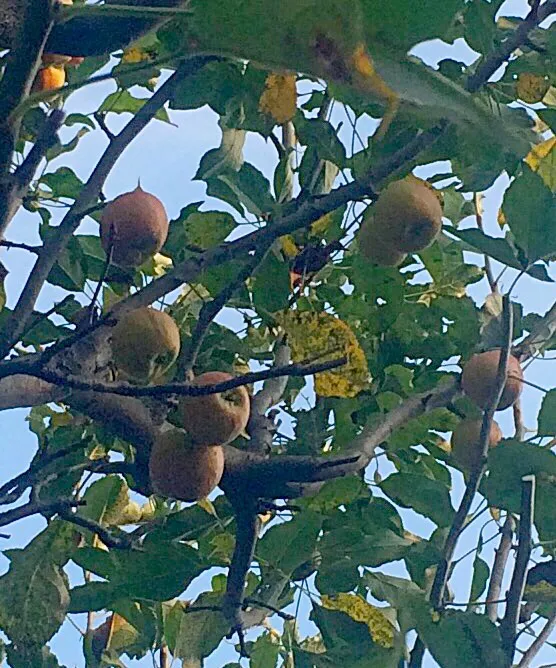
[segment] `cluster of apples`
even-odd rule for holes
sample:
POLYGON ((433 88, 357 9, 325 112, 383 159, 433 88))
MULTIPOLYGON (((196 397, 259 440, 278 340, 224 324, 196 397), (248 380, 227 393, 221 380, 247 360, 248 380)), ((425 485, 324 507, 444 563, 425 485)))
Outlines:
MULTIPOLYGON (((484 410, 488 405, 495 389, 499 362, 501 353, 500 349, 493 349, 488 351, 474 354, 464 366, 461 381, 462 388, 467 396, 480 408, 484 410)), ((470 471, 480 463, 479 445, 482 419, 465 418, 458 425, 452 435, 451 446, 454 459, 464 471, 470 471)), ((501 397, 496 410, 505 410, 514 404, 518 399, 521 393, 523 385, 523 373, 518 359, 510 354, 508 361, 506 378, 501 397)), ((489 448, 495 447, 503 438, 502 432, 497 422, 493 420, 489 435, 489 448)))
MULTIPOLYGON (((250 399, 245 386, 224 392, 201 396, 182 396, 175 411, 180 428, 173 426, 162 432, 153 444, 149 465, 152 488, 157 494, 185 501, 195 501, 208 495, 220 482, 224 469, 224 454, 222 446, 236 439, 246 428, 250 413, 250 399)), ((119 377, 135 383, 146 384, 159 381, 178 357, 181 345, 180 332, 176 323, 168 313, 149 307, 141 307, 124 313, 112 329, 112 355, 119 377)), ((161 249, 167 238, 169 223, 165 208, 161 201, 138 186, 135 190, 119 195, 104 208, 100 223, 101 244, 111 260, 122 266, 136 268, 161 249)), ((211 371, 200 375, 192 381, 194 386, 206 386, 231 380, 232 376, 225 372, 211 371)))

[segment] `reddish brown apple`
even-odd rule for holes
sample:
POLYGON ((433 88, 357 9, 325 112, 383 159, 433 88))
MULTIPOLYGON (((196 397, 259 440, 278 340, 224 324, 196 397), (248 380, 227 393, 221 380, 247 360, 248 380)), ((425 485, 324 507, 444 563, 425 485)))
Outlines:
MULTIPOLYGON (((185 396, 181 398, 178 407, 182 427, 186 429, 196 443, 205 445, 229 443, 239 436, 246 428, 250 413, 250 402, 248 393, 245 387, 241 386, 224 392, 201 396, 185 396)), ((199 375, 193 382, 194 385, 203 386, 217 384, 233 378, 229 373, 213 371, 199 375)))
POLYGON ((152 488, 156 493, 171 498, 190 502, 199 500, 207 496, 216 488, 222 478, 224 467, 224 455, 222 447, 218 445, 200 445, 193 443, 190 435, 179 429, 174 428, 163 433, 156 439, 151 452, 149 464, 149 471, 152 488))

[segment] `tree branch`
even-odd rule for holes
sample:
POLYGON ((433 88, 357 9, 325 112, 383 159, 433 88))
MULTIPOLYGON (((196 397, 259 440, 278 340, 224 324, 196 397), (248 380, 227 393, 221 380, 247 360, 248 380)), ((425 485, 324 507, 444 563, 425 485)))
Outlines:
POLYGON ((487 600, 486 611, 489 618, 494 624, 498 619, 498 601, 500 596, 504 574, 508 558, 511 550, 514 526, 514 519, 509 511, 501 531, 501 538, 500 543, 497 549, 492 569, 486 600, 487 600))
POLYGON ((522 477, 521 504, 518 534, 519 540, 514 570, 507 598, 506 612, 500 626, 500 631, 502 639, 502 647, 506 656, 507 668, 512 666, 519 620, 519 612, 526 582, 527 569, 531 553, 532 529, 534 518, 534 508, 536 480, 535 475, 531 474, 522 477))
MULTIPOLYGON (((490 400, 484 411, 479 441, 479 449, 480 455, 479 462, 471 471, 464 495, 456 512, 442 551, 442 558, 437 567, 429 599, 434 609, 439 610, 443 607, 445 590, 450 574, 453 557, 459 538, 487 465, 490 432, 494 413, 502 395, 507 377, 507 366, 511 347, 513 327, 513 311, 509 296, 505 295, 503 301, 504 336, 505 340, 501 350, 496 379, 490 400)), ((417 668, 421 666, 424 653, 424 643, 418 636, 413 649, 410 664, 411 668, 417 668)))
POLYGON ((476 70, 467 80, 466 89, 472 93, 476 92, 485 84, 501 65, 509 59, 514 51, 522 45, 527 39, 531 31, 550 16, 556 12, 556 0, 549 0, 540 6, 535 2, 528 15, 522 22, 511 36, 510 36, 501 44, 499 48, 483 60, 476 70))
POLYGON ((9 218, 12 202, 13 177, 10 173, 12 159, 21 124, 21 118, 12 113, 29 94, 35 74, 38 69, 43 48, 51 28, 54 15, 53 0, 38 0, 23 4, 23 14, 13 47, 9 53, 6 67, 0 85, 0 238, 3 237, 9 218))
POLYGON ((0 526, 5 526, 13 522, 38 513, 45 514, 59 514, 77 506, 83 505, 83 502, 73 499, 64 499, 50 503, 30 502, 22 506, 0 513, 0 526))
POLYGON ((236 539, 234 552, 228 575, 226 590, 222 605, 222 612, 231 625, 229 637, 237 632, 242 656, 247 656, 244 641, 244 624, 242 616, 246 578, 252 562, 259 531, 260 523, 255 502, 246 504, 240 499, 234 499, 240 503, 234 505, 236 516, 236 539))
POLYGON ((97 535, 98 537, 107 547, 117 549, 129 549, 132 545, 132 539, 124 531, 119 537, 95 521, 73 512, 69 508, 58 512, 61 518, 75 525, 86 529, 97 535))
POLYGON ((166 397, 170 395, 189 396, 205 396, 222 392, 259 381, 282 376, 305 376, 337 368, 346 364, 348 358, 342 357, 337 359, 309 364, 304 363, 290 364, 284 367, 276 367, 256 372, 250 372, 216 384, 197 386, 189 382, 179 382, 162 385, 135 386, 126 382, 116 383, 109 383, 84 381, 42 368, 36 369, 29 367, 26 372, 30 375, 34 375, 53 384, 80 391, 114 394, 131 397, 166 397))
POLYGON ((545 642, 547 642, 552 632, 556 626, 556 610, 548 619, 541 631, 522 657, 520 662, 517 664, 517 668, 529 668, 540 650, 543 646, 545 642))
POLYGON ((120 156, 130 143, 150 121, 173 93, 178 84, 188 76, 198 70, 204 63, 204 58, 191 58, 178 68, 174 73, 144 105, 109 145, 93 171, 90 177, 72 206, 49 241, 44 244, 43 251, 35 264, 10 318, 5 325, 2 332, 3 341, 0 347, 0 357, 5 356, 24 331, 40 291, 59 255, 79 225, 84 211, 96 202, 106 179, 120 156))

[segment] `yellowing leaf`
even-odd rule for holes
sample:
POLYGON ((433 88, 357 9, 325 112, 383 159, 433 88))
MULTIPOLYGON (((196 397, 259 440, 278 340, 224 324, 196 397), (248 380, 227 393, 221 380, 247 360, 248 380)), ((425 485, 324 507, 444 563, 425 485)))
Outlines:
POLYGON ((349 593, 340 593, 333 596, 321 596, 321 602, 323 607, 330 610, 337 610, 345 613, 355 621, 362 622, 368 626, 371 637, 375 643, 386 648, 392 648, 394 643, 394 627, 381 609, 370 604, 361 597, 355 594, 349 593))
POLYGON ((272 73, 268 75, 265 84, 265 88, 259 100, 259 110, 263 113, 270 115, 278 124, 283 124, 292 119, 296 112, 297 104, 296 78, 294 74, 282 74, 272 73))
POLYGON ((311 225, 310 232, 311 236, 321 236, 328 229, 332 222, 333 218, 332 213, 328 213, 318 219, 311 225))
POLYGON ((291 235, 286 235, 280 238, 281 249, 288 258, 293 258, 297 256, 299 252, 299 250, 296 244, 291 235))
POLYGON ((549 79, 543 76, 531 73, 523 72, 518 75, 516 86, 516 92, 518 97, 525 102, 529 104, 537 103, 542 101, 547 92, 550 87, 550 83, 549 79))
POLYGON ((143 62, 150 59, 150 55, 144 50, 138 47, 130 47, 125 50, 121 58, 122 62, 129 64, 134 64, 143 62))
POLYGON ((346 323, 326 312, 319 313, 304 311, 287 311, 276 315, 278 321, 286 331, 294 362, 309 361, 324 361, 347 357, 347 363, 341 367, 315 374, 315 391, 319 396, 354 397, 370 383, 370 376, 364 351, 359 344, 355 335, 346 323))
POLYGON ((198 500, 197 505, 203 509, 206 512, 211 515, 217 518, 217 514, 214 506, 211 501, 207 498, 203 498, 203 499, 198 500))
POLYGON ((547 186, 552 192, 556 192, 556 137, 553 137, 535 146, 526 157, 525 161, 531 169, 539 174, 547 186))
POLYGON ((507 222, 505 215, 502 210, 503 209, 499 209, 497 216, 497 221, 499 226, 502 228, 507 222))

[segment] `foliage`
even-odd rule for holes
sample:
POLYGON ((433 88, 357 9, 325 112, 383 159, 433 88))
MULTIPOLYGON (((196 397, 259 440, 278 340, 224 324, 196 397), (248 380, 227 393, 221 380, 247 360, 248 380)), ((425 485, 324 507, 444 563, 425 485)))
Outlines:
MULTIPOLYGON (((519 278, 550 286, 556 257, 556 25, 540 28, 533 11, 525 21, 496 15, 502 3, 458 0, 390 1, 387 12, 377 0, 193 0, 184 11, 166 12, 154 30, 124 51, 88 58, 78 68, 67 68, 69 84, 47 101, 14 84, 9 63, 0 82, 8 109, 0 129, 0 196, 0 230, 17 210, 4 244, 38 255, 21 297, 6 289, 11 257, 0 268, 0 408, 31 407, 27 424, 37 438, 37 451, 26 472, 0 486, 0 527, 29 514, 41 514, 47 525, 24 548, 3 551, 10 564, 0 579, 0 620, 9 666, 60 666, 47 646, 68 616, 89 613, 83 648, 88 666, 123 666, 156 650, 182 660, 184 666, 203 666, 232 631, 251 668, 398 667, 410 658, 412 631, 419 637, 410 665, 420 667, 420 641, 440 666, 511 666, 517 629, 486 610, 496 567, 484 556, 482 534, 474 553, 469 605, 455 610, 448 591, 435 602, 433 581, 443 559, 453 566, 447 539, 458 520, 463 477, 445 439, 463 416, 480 418, 480 411, 459 391, 455 365, 479 350, 504 346, 505 316, 493 270, 511 275, 512 346, 522 363, 556 349, 554 305, 544 315, 518 302, 512 291, 519 278), (146 123, 177 123, 183 112, 206 107, 218 116, 221 135, 199 160, 195 180, 205 185, 206 198, 190 202, 185 183, 162 251, 134 269, 108 261, 95 230, 104 204, 103 183, 118 156, 146 123), (151 495, 146 464, 154 436, 172 420, 176 392, 186 392, 190 372, 225 371, 235 374, 263 370, 244 381, 253 396, 249 432, 227 447, 222 492, 191 505, 151 495), (443 203, 444 229, 431 246, 395 267, 373 265, 359 254, 357 232, 364 209, 373 205, 385 184, 414 172, 436 190, 443 203), (109 329, 124 310, 160 301, 179 326, 182 352, 165 377, 149 387, 115 383, 109 329), (64 143, 51 125, 67 97, 101 77, 116 87, 89 112, 72 113, 60 119, 64 143), (447 45, 461 38, 480 55, 470 67, 448 57, 432 67, 411 53, 433 38, 447 45), (495 226, 483 225, 480 196, 503 175, 509 179, 495 226), (73 166, 89 140, 106 134, 108 148, 86 182, 73 166), (265 165, 246 161, 244 147, 253 138, 271 142, 277 153, 270 176, 265 165), (38 233, 39 248, 17 242, 24 223, 38 233), (18 516, 11 505, 29 490, 29 503, 18 516), (301 600, 310 604, 305 620, 291 618, 301 600), (242 625, 258 627, 258 634, 245 644, 242 625), (240 328, 214 318, 225 308, 240 328), (39 293, 53 303, 46 313, 36 307, 39 293), (342 365, 313 372, 311 366, 340 360, 342 365), (33 175, 14 187, 30 159, 33 175), (292 364, 275 379, 267 369, 292 364), (114 120, 131 123, 114 137, 114 120), (499 80, 489 79, 514 54, 499 80), (482 307, 475 298, 479 290, 490 293, 482 307), (40 171, 30 158, 42 150, 40 171), (309 618, 318 633, 307 635, 309 618)), ((476 483, 498 533, 522 512, 522 476, 535 475, 534 558, 555 559, 556 389, 545 386, 534 433, 525 430, 515 410, 515 434, 488 453, 488 474, 476 483)), ((123 8, 76 3, 74 10, 83 25, 104 12, 106 21, 131 21, 123 8)), ((554 614, 546 600, 539 616, 554 614)))

